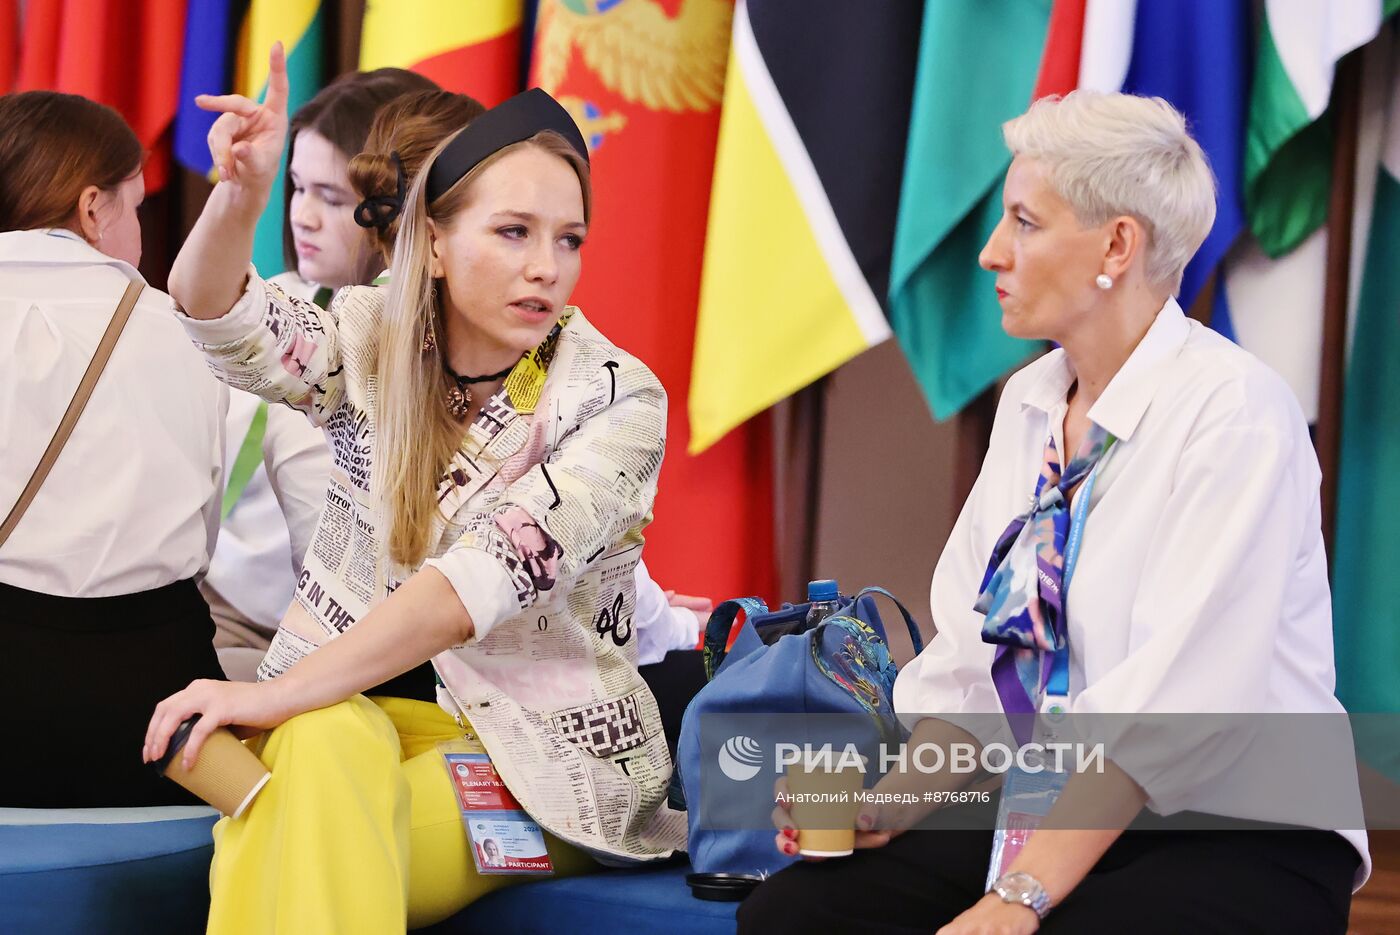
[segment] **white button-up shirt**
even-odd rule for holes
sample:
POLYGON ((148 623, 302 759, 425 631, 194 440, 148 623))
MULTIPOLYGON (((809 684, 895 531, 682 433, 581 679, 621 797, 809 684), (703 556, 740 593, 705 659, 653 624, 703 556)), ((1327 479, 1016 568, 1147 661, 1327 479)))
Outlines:
MULTIPOLYGON (((275 404, 268 407, 260 461, 221 528, 217 547, 201 588, 211 606, 220 601, 224 613, 237 618, 270 640, 291 601, 304 556, 320 516, 332 459, 323 435, 299 412, 275 404)), ((230 390, 226 430, 225 465, 231 471, 262 400, 242 390, 230 390)))
MULTIPOLYGON (((66 597, 100 597, 139 592, 195 576, 207 567, 217 533, 222 489, 223 421, 227 395, 171 314, 169 297, 149 285, 143 292, 79 421, 38 495, 0 553, 0 583, 66 597)), ((30 477, 61 418, 129 281, 142 279, 132 266, 104 255, 68 231, 0 232, 0 493, 0 515, 8 512, 30 477)))
MULTIPOLYGON (((239 498, 223 522, 218 543, 201 589, 222 626, 226 618, 242 623, 262 635, 265 647, 291 602, 304 555, 319 519, 331 466, 331 455, 323 434, 299 412, 275 403, 268 408, 261 460, 239 498)), ((242 390, 231 390, 226 424, 225 461, 226 483, 262 399, 242 390)), ((310 301, 319 287, 290 271, 271 279, 288 293, 310 301)))
MULTIPOLYGON (((1072 713, 1343 713, 1335 696, 1330 596, 1320 522, 1319 467, 1300 408, 1286 383, 1251 355, 1184 315, 1172 299, 1088 413, 1088 418, 1118 438, 1094 485, 1078 563, 1067 597, 1072 713)), ((1063 349, 1056 349, 1014 374, 1001 397, 985 462, 934 572, 930 599, 937 637, 898 677, 893 702, 907 721, 922 715, 1000 712, 1001 705, 989 672, 997 648, 981 639, 983 616, 972 609, 993 547, 1011 520, 1027 508, 1051 433, 1064 454, 1062 428, 1074 375, 1063 349)), ((1183 778, 1179 764, 1165 752, 1117 762, 1148 792, 1150 805, 1164 814, 1185 809, 1256 819, 1238 783, 1197 774, 1183 778)), ((1364 832, 1344 832, 1363 855, 1368 867, 1364 832)))

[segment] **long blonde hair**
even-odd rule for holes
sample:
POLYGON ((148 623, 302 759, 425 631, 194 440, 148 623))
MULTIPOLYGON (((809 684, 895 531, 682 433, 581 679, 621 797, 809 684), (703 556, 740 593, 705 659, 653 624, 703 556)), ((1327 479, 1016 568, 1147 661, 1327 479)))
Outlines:
POLYGON ((462 442, 467 429, 448 414, 444 401, 446 378, 444 374, 445 337, 439 283, 430 275, 432 255, 429 221, 446 226, 469 204, 472 183, 489 167, 513 151, 528 146, 562 158, 576 171, 582 192, 585 222, 591 214, 591 190, 587 163, 558 132, 542 131, 529 139, 501 149, 477 165, 430 205, 425 202, 428 170, 455 134, 440 142, 409 187, 391 263, 391 280, 383 315, 377 359, 377 432, 373 455, 373 484, 382 508, 390 560, 402 566, 416 569, 434 545, 429 541, 438 504, 437 487, 443 473, 462 442), (430 329, 436 338, 433 349, 424 352, 424 343, 430 329))

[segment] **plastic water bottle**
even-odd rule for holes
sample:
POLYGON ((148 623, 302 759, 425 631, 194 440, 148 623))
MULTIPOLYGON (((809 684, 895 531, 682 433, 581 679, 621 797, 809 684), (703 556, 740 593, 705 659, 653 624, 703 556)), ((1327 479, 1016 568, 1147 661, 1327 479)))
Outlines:
POLYGON ((835 614, 839 605, 839 593, 836 581, 831 579, 821 579, 808 582, 808 600, 811 605, 806 618, 806 626, 809 630, 826 618, 835 614))

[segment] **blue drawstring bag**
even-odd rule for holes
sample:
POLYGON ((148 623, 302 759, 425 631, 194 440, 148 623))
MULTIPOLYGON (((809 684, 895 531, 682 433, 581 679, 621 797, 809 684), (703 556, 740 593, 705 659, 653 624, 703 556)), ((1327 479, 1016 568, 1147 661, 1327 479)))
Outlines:
MULTIPOLYGON (((728 601, 717 607, 706 625, 704 651, 708 682, 690 702, 682 722, 671 792, 671 805, 688 808, 689 856, 696 873, 733 873, 766 876, 794 862, 778 851, 774 842, 775 830, 729 827, 703 808, 701 718, 713 715, 859 715, 861 753, 872 760, 877 743, 897 743, 905 737, 891 703, 897 668, 890 657, 874 595, 881 594, 893 601, 905 621, 916 656, 924 646, 916 624, 902 604, 883 588, 867 588, 852 598, 843 599, 836 613, 807 630, 804 625, 810 604, 788 605, 773 613, 757 597, 728 601), (745 622, 728 653, 723 648, 739 612, 745 613, 745 622)), ((750 789, 745 795, 764 795, 771 810, 771 786, 766 790, 750 789)), ((745 750, 725 745, 730 754, 743 758, 745 750)))

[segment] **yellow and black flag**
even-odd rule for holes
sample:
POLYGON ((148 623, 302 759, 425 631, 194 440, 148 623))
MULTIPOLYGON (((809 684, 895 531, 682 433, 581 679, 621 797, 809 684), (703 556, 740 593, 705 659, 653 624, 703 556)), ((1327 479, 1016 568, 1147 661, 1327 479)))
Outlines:
POLYGON ((689 402, 692 451, 703 450, 738 425, 892 334, 884 311, 923 10, 922 0, 884 0, 856 5, 846 0, 740 0, 735 13, 708 226, 689 402))

